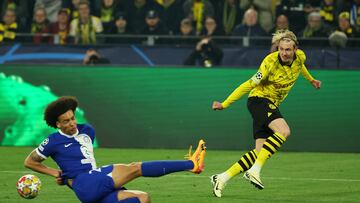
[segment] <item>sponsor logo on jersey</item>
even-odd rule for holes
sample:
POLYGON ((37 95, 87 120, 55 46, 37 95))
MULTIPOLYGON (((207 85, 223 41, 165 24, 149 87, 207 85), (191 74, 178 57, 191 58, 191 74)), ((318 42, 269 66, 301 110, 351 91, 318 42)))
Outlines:
POLYGON ((293 82, 292 82, 285 84, 273 84, 275 88, 279 89, 284 88, 286 88, 293 85, 295 82, 294 80, 293 82))

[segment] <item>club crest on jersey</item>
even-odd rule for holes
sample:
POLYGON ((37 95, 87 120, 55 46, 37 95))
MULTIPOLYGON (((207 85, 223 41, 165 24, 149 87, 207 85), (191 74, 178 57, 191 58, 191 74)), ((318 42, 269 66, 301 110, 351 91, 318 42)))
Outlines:
POLYGON ((89 137, 85 136, 86 137, 83 137, 84 142, 86 143, 90 143, 91 141, 89 137))

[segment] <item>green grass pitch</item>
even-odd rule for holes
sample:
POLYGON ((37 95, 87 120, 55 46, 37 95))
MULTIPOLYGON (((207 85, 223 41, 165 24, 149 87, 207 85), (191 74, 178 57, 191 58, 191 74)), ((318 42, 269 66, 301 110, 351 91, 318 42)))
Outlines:
MULTIPOLYGON (((141 190, 149 193, 153 202, 158 203, 225 203, 244 202, 248 203, 255 202, 285 202, 340 203, 360 202, 360 154, 342 153, 309 153, 279 152, 268 161, 262 172, 262 178, 266 188, 261 191, 257 190, 240 176, 233 179, 229 182, 221 198, 213 198, 209 176, 215 173, 223 171, 239 159, 243 152, 239 151, 219 151, 208 149, 205 161, 205 171, 198 176, 188 172, 181 172, 158 178, 138 178, 125 186, 129 189, 141 190)), ((15 185, 19 177, 32 172, 23 167, 23 160, 32 149, 27 147, 0 147, 0 203, 7 203, 34 202, 32 203, 64 202, 68 203, 79 202, 72 191, 65 186, 57 186, 52 178, 41 174, 33 173, 39 176, 42 181, 42 189, 38 197, 32 200, 22 199, 17 193, 15 185)), ((171 160, 182 159, 187 150, 123 149, 102 149, 94 150, 98 166, 114 163, 129 163, 135 161, 164 160, 171 160)), ((52 161, 46 159, 45 163, 50 166, 55 166, 52 161)))

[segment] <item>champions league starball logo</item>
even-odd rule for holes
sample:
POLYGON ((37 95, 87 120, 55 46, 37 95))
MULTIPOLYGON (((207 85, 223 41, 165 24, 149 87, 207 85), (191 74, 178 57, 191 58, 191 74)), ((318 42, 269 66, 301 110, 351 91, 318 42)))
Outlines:
POLYGON ((255 76, 257 80, 261 80, 263 76, 261 72, 257 72, 255 75, 255 76))

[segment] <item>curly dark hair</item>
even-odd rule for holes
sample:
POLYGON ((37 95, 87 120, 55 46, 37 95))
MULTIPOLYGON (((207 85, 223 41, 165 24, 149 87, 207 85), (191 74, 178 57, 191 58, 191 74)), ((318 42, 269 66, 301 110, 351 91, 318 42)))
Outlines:
POLYGON ((67 112, 69 110, 75 111, 78 105, 78 101, 75 97, 71 96, 63 96, 50 103, 45 110, 44 115, 44 119, 49 126, 55 128, 57 128, 56 123, 58 121, 58 117, 63 114, 67 112))

